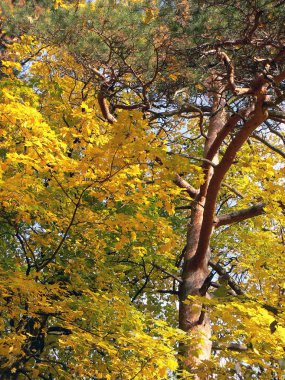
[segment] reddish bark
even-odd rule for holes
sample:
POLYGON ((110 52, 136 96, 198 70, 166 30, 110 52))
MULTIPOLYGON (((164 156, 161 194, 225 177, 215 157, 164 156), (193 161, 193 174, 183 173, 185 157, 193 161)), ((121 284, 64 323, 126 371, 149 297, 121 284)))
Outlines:
MULTIPOLYGON (((193 258, 195 258, 196 253, 201 237, 201 228, 203 224, 203 220, 208 187, 214 172, 214 167, 206 163, 204 169, 205 180, 194 200, 192 203, 191 221, 188 227, 187 244, 184 256, 184 261, 182 275, 182 282, 179 293, 179 326, 183 331, 194 333, 198 338, 199 342, 195 345, 182 348, 186 366, 194 368, 203 360, 210 358, 211 352, 211 329, 209 317, 203 309, 202 303, 185 301, 188 296, 199 296, 204 283, 208 275, 208 264, 210 249, 208 249, 208 256, 205 255, 199 266, 193 266, 193 258)), ((206 158, 211 147, 224 126, 226 115, 224 109, 225 100, 221 97, 222 91, 221 85, 217 88, 215 82, 213 86, 215 90, 219 90, 220 96, 216 91, 213 97, 213 102, 212 111, 214 115, 210 120, 207 138, 204 149, 204 157, 206 158)), ((213 163, 218 162, 218 157, 215 153, 212 158, 213 163)))
MULTIPOLYGON (((225 176, 233 163, 237 153, 244 143, 255 129, 265 121, 268 115, 264 105, 268 85, 265 77, 261 75, 256 78, 248 92, 255 95, 248 107, 231 116, 226 120, 225 101, 223 94, 224 88, 229 88, 227 84, 222 86, 222 81, 216 78, 210 83, 213 94, 212 117, 210 118, 207 138, 205 142, 204 153, 204 158, 215 163, 214 167, 205 162, 203 164, 204 176, 205 180, 201 187, 192 204, 191 221, 188 228, 187 245, 184 256, 184 261, 182 273, 182 281, 179 294, 180 305, 179 310, 179 325, 184 331, 197 334, 202 339, 195 347, 182 347, 186 366, 195 368, 205 359, 209 359, 211 354, 211 329, 208 315, 203 309, 202 301, 195 301, 187 300, 187 296, 203 296, 201 289, 208 275, 208 263, 210 256, 210 240, 214 227, 262 214, 264 204, 260 204, 251 208, 223 216, 219 219, 215 219, 216 203, 220 187, 225 176), (225 139, 242 120, 243 125, 232 139, 220 161, 218 159, 219 148, 225 139)), ((221 56, 228 65, 228 81, 230 81, 230 88, 234 87, 234 71, 231 63, 227 61, 227 57, 221 56)), ((190 196, 196 195, 192 191, 190 196)))

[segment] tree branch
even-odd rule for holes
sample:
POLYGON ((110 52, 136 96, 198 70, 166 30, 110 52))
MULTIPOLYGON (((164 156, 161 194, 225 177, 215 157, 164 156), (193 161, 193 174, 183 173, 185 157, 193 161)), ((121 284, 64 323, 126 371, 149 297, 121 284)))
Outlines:
POLYGON ((206 158, 200 157, 196 157, 181 153, 176 153, 169 151, 171 152, 167 152, 168 155, 179 155, 177 156, 188 158, 190 160, 199 161, 204 163, 213 167, 215 167, 217 166, 214 162, 209 160, 206 158))
POLYGON ((243 289, 236 283, 222 266, 218 263, 214 263, 214 262, 210 260, 209 262, 209 266, 213 269, 221 276, 225 279, 232 290, 238 295, 245 295, 245 293, 243 289))
POLYGON ((158 265, 154 263, 151 265, 157 269, 158 269, 162 272, 166 274, 170 277, 171 277, 177 281, 178 283, 182 283, 182 279, 181 279, 175 275, 169 272, 163 268, 158 265))
POLYGON ((241 121, 252 111, 251 107, 248 108, 233 114, 226 123, 218 134, 213 143, 209 149, 205 158, 211 161, 217 152, 224 140, 234 128, 235 128, 239 121, 241 121))
POLYGON ((264 214, 264 211, 265 203, 259 203, 246 209, 239 210, 229 213, 222 215, 221 215, 214 220, 214 224, 216 228, 221 226, 239 222, 256 216, 264 214))
POLYGON ((70 221, 62 237, 57 247, 49 258, 43 261, 41 265, 38 265, 38 270, 40 270, 47 266, 56 256, 59 251, 66 240, 69 232, 73 224, 79 207, 81 203, 81 199, 82 199, 84 193, 88 187, 84 189, 80 195, 73 211, 70 221))
POLYGON ((194 197, 198 194, 198 190, 197 190, 192 186, 178 174, 177 173, 174 182, 175 184, 181 188, 184 188, 190 196, 192 198, 196 198, 194 197))
POLYGON ((155 290, 155 292, 163 294, 167 294, 178 295, 179 293, 179 292, 175 290, 171 290, 157 289, 159 290, 155 290))
POLYGON ((150 278, 150 276, 154 269, 154 266, 153 266, 148 274, 147 274, 145 270, 145 266, 144 265, 144 269, 146 276, 144 283, 137 291, 133 297, 132 296, 131 302, 134 302, 138 296, 142 293, 146 286, 150 278))
POLYGON ((278 131, 274 129, 272 125, 268 122, 266 121, 265 123, 268 128, 272 134, 274 134, 281 139, 284 144, 285 144, 285 135, 284 135, 278 131))
MULTIPOLYGON (((277 84, 278 84, 282 81, 285 80, 285 69, 284 71, 277 75, 273 77, 274 82, 277 84)), ((285 50, 284 51, 285 53, 285 50)))
POLYGON ((106 94, 108 86, 109 86, 109 82, 101 72, 95 68, 90 65, 87 65, 87 69, 89 69, 92 73, 98 77, 101 83, 99 92, 97 97, 100 108, 103 116, 109 123, 113 123, 117 121, 115 117, 111 114, 108 103, 106 98, 106 94))
POLYGON ((284 152, 280 149, 274 146, 266 140, 264 139, 256 133, 253 133, 252 136, 255 139, 261 142, 273 151, 280 155, 281 157, 285 158, 285 152, 284 152))
POLYGON ((98 102, 102 113, 104 118, 110 123, 113 123, 117 121, 115 117, 110 112, 108 103, 103 90, 101 89, 99 93, 98 94, 98 102))
POLYGON ((228 188, 230 190, 238 196, 243 199, 244 198, 243 194, 242 194, 238 191, 228 184, 224 182, 223 181, 221 185, 228 188))
POLYGON ((274 110, 269 110, 268 112, 269 116, 268 118, 275 121, 281 122, 285 122, 285 113, 280 111, 274 110))
POLYGON ((239 352, 243 352, 248 350, 249 348, 245 345, 239 343, 235 343, 223 344, 216 342, 212 342, 212 346, 213 350, 227 350, 239 352))
POLYGON ((177 115, 181 115, 183 113, 189 113, 191 112, 198 113, 200 118, 200 115, 204 112, 210 112, 211 110, 211 108, 207 106, 204 106, 198 107, 194 105, 190 104, 191 105, 185 105, 178 109, 172 110, 174 111, 158 112, 154 112, 156 111, 149 110, 153 115, 154 116, 150 117, 150 121, 152 121, 159 118, 170 117, 177 115))
POLYGON ((231 61, 227 54, 224 52, 219 51, 218 53, 218 57, 223 61, 225 66, 227 70, 228 82, 228 87, 235 95, 239 95, 248 94, 250 90, 250 88, 248 88, 236 87, 235 81, 235 77, 234 66, 231 61))
MULTIPOLYGON (((222 181, 233 162, 237 153, 244 143, 255 129, 267 119, 268 114, 263 107, 267 85, 268 84, 261 85, 257 82, 256 101, 254 112, 249 120, 247 120, 228 146, 226 151, 221 161, 214 169, 214 173, 209 184, 205 205, 203 220, 200 232, 200 237, 196 253, 190 263, 189 263, 193 269, 204 265, 204 261, 207 253, 212 232, 216 201, 222 181)), ((261 84, 264 83, 263 78, 260 78, 261 84)))

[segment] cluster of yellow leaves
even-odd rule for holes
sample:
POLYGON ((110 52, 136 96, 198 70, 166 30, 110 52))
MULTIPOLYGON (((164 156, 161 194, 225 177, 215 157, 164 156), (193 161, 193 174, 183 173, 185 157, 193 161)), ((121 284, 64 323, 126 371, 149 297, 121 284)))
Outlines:
MULTIPOLYGON (((86 83, 82 66, 63 48, 42 45, 31 36, 23 36, 20 42, 11 46, 10 60, 4 60, 0 85, 0 140, 1 144, 0 217, 7 241, 3 242, 1 290, 2 333, 0 343, 1 369, 12 374, 19 372, 22 365, 35 378, 51 370, 51 360, 57 374, 65 379, 74 377, 162 379, 177 368, 176 351, 172 348, 180 333, 152 317, 162 314, 154 308, 160 300, 158 295, 149 296, 136 307, 129 302, 141 286, 141 272, 152 273, 154 262, 176 271, 169 263, 182 245, 170 222, 174 212, 175 200, 182 190, 173 187, 173 173, 187 173, 191 183, 198 188, 203 181, 203 173, 200 167, 189 163, 188 155, 199 156, 199 144, 185 148, 185 140, 180 137, 198 127, 191 120, 170 129, 168 136, 171 143, 167 144, 163 130, 154 131, 138 111, 117 111, 117 123, 111 124, 104 122, 96 96, 96 83, 86 83), (31 343, 43 333, 45 344, 38 361, 31 353, 31 343), (54 337, 47 329, 57 325, 71 332, 54 337), (22 69, 19 63, 36 54, 38 58, 22 69), (14 73, 21 70, 25 80, 14 77, 14 73)), ((245 145, 227 177, 235 191, 244 194, 237 207, 244 207, 261 200, 266 202, 267 217, 257 241, 255 234, 261 223, 260 217, 247 223, 248 229, 232 226, 230 236, 225 233, 214 237, 215 250, 221 258, 232 250, 240 260, 238 270, 243 270, 249 299, 234 302, 225 295, 208 302, 215 325, 214 332, 222 344, 235 340, 247 344, 251 350, 242 360, 263 366, 272 359, 282 359, 284 343, 284 318, 280 311, 277 316, 263 305, 283 305, 282 270, 283 265, 280 237, 273 232, 284 219, 278 202, 282 197, 283 185, 279 178, 284 169, 270 152, 257 145, 245 145), (255 297, 256 289, 260 295, 255 297)), ((156 1, 135 2, 145 6, 142 15, 147 25, 157 16, 156 1)), ((85 1, 73 2, 55 0, 54 8, 76 9, 85 6, 85 1)), ((163 45, 169 30, 161 25, 154 44, 163 45)), ((158 289, 168 281, 158 274, 148 287, 158 289)), ((178 62, 173 61, 169 76, 174 82, 179 77, 178 62)), ((109 1, 111 6, 130 5, 130 1, 109 1)), ((233 209, 233 201, 222 208, 225 212, 233 209)), ((223 353, 215 363, 226 356, 230 361, 231 355, 223 353)), ((124 102, 128 105, 129 98, 126 92, 124 102)), ((195 90, 204 90, 198 83, 195 90)))
MULTIPOLYGON (((25 370, 30 370, 34 377, 36 373, 45 373, 45 368, 50 359, 50 355, 53 349, 58 350, 58 356, 68 357, 68 371, 61 366, 57 366, 56 372, 67 379, 72 378, 76 375, 80 378, 88 376, 93 377, 115 379, 121 376, 126 379, 132 378, 136 373, 140 373, 140 378, 149 379, 152 374, 159 378, 166 378, 167 370, 175 370, 177 366, 172 346, 177 335, 177 331, 169 327, 164 323, 144 317, 129 304, 127 296, 121 293, 99 291, 91 291, 80 278, 76 283, 76 292, 70 283, 46 284, 42 283, 43 278, 39 273, 36 279, 26 277, 18 268, 15 272, 7 273, 2 272, 0 286, 1 293, 0 308, 2 316, 1 323, 0 355, 5 359, 2 363, 1 372, 8 368, 17 369, 19 360, 24 357, 29 347, 29 337, 36 337, 37 330, 45 334, 45 346, 41 356, 42 362, 31 359, 25 370), (58 337, 48 333, 48 327, 40 328, 47 315, 49 315, 49 326, 60 326, 71 331, 70 335, 58 337), (27 330, 28 322, 34 321, 31 329, 27 330)), ((70 267, 65 270, 72 278, 77 269, 70 267)))
MULTIPOLYGON (((223 348, 233 342, 239 343, 248 347, 246 351, 240 353, 228 351, 226 355, 229 361, 228 368, 233 357, 233 364, 237 359, 248 366, 259 365, 264 368, 264 374, 260 378, 267 379, 273 364, 277 374, 282 373, 282 369, 278 362, 284 358, 284 290, 282 286, 284 282, 284 242, 282 242, 282 226, 285 220, 281 202, 284 191, 283 177, 284 167, 280 162, 280 158, 267 147, 258 142, 244 145, 239 154, 236 162, 227 175, 225 182, 231 185, 231 199, 227 202, 223 201, 228 193, 228 188, 222 187, 221 195, 222 209, 221 214, 244 209, 263 201, 265 205, 266 214, 221 229, 216 232, 213 241, 217 255, 216 259, 230 263, 227 268, 231 271, 231 275, 241 286, 247 295, 236 301, 229 294, 229 287, 221 282, 221 286, 213 295, 213 299, 209 301, 214 333, 213 339, 223 348)), ((224 350, 216 352, 218 362, 224 356, 224 350)), ((278 142, 273 139, 272 144, 278 146, 278 142)))
MULTIPOLYGON (((149 263, 160 258, 166 261, 174 256, 176 238, 172 227, 166 217, 174 213, 173 199, 181 192, 172 183, 171 164, 163 140, 157 137, 139 112, 120 112, 116 123, 112 125, 103 121, 96 98, 92 94, 92 86, 84 89, 86 96, 82 99, 82 83, 68 75, 63 75, 58 57, 80 74, 80 67, 63 51, 51 48, 28 69, 27 81, 14 77, 13 71, 6 71, 7 77, 0 82, 0 128, 1 150, 0 211, 1 221, 10 231, 12 244, 1 259, 1 322, 3 332, 0 343, 1 371, 11 374, 20 372, 23 365, 33 378, 52 370, 64 379, 93 377, 111 379, 121 378, 130 379, 138 375, 142 379, 156 378, 161 380, 177 368, 174 346, 179 333, 175 330, 153 318, 150 313, 141 313, 130 302, 130 290, 125 287, 130 269, 116 263, 131 260, 137 265, 143 260, 149 263), (71 332, 56 337, 47 330, 55 325, 71 332), (34 348, 33 342, 44 338, 44 348, 34 348), (115 258, 106 254, 115 249, 115 258), (53 357, 56 349, 58 360, 53 357), (38 354, 42 360, 36 360, 38 354)), ((22 60, 30 52, 23 41, 16 55, 14 45, 12 54, 22 60)), ((13 63, 7 63, 7 68, 19 68, 13 63)), ((136 268, 133 276, 140 275, 136 268)))

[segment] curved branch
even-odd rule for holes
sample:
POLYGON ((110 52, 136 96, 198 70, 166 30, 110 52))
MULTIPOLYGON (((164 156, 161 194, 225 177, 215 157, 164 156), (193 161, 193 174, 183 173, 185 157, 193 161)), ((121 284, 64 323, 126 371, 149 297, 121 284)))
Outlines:
POLYGON ((110 111, 108 103, 106 97, 106 90, 110 83, 100 71, 90 65, 84 66, 91 71, 93 75, 96 75, 101 83, 99 92, 97 97, 99 106, 101 110, 103 116, 109 123, 113 123, 117 121, 110 111))
POLYGON ((81 200, 84 194, 88 187, 84 189, 80 195, 76 204, 69 223, 57 247, 49 258, 43 261, 41 265, 38 265, 38 270, 41 270, 47 266, 56 256, 65 242, 68 236, 68 234, 70 230, 74 223, 77 212, 81 203, 81 200))
POLYGON ((234 94, 238 94, 238 93, 235 82, 234 67, 230 59, 226 53, 224 52, 220 52, 219 50, 218 55, 218 57, 223 61, 225 66, 227 70, 228 78, 228 87, 234 94))
POLYGON ((113 123, 117 121, 115 117, 111 114, 107 100, 103 93, 102 89, 98 94, 98 102, 102 113, 104 118, 110 123, 113 123))
POLYGON ((221 185, 228 188, 231 191, 235 194, 242 199, 244 198, 243 194, 239 192, 239 191, 228 184, 224 182, 223 181, 221 185))
POLYGON ((133 297, 132 296, 131 302, 134 302, 137 298, 143 291, 147 285, 149 281, 152 271, 153 273, 154 267, 155 266, 153 266, 148 274, 144 273, 146 274, 146 277, 144 283, 137 291, 133 297))

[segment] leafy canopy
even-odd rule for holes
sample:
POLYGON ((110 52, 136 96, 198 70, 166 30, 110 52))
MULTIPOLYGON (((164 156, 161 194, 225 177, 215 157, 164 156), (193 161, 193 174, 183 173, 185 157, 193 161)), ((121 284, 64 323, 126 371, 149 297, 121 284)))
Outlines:
MULTIPOLYGON (((1 199, 0 309, 1 313, 0 358, 2 378, 42 378, 167 379, 178 369, 177 342, 187 338, 176 326, 176 313, 177 269, 189 215, 185 191, 174 184, 175 173, 182 173, 192 185, 198 188, 203 183, 203 173, 200 165, 203 145, 199 138, 200 126, 197 120, 175 115, 165 122, 160 113, 163 108, 171 113, 174 107, 182 107, 190 92, 201 98, 205 90, 206 65, 213 63, 208 56, 198 61, 195 47, 242 31, 241 13, 234 2, 227 8, 213 6, 199 10, 198 5, 192 4, 193 21, 186 30, 183 26, 189 16, 187 9, 179 13, 172 2, 82 1, 38 1, 13 9, 8 1, 3 4, 3 17, 8 33, 16 36, 2 60, 0 85, 1 199), (103 118, 98 93, 104 93, 116 116, 116 122, 110 123, 103 118), (174 46, 180 51, 194 49, 190 58, 172 55, 174 46), (154 113, 149 115, 144 108, 151 99, 154 113), (183 86, 188 88, 187 92, 175 94, 183 86), (104 75, 108 80, 102 85, 99 75, 104 75), (108 82, 113 74, 116 82, 108 82), (101 63, 93 72, 94 63, 101 63), (144 106, 130 108, 136 103, 144 106)), ((229 294, 226 281, 213 294, 213 298, 204 303, 211 315, 215 340, 225 345, 235 340, 248 347, 245 352, 218 351, 199 375, 214 373, 222 379, 233 375, 236 361, 244 363, 250 376, 267 379, 272 368, 281 377, 285 343, 284 306, 284 214, 280 205, 284 183, 284 167, 278 154, 252 138, 239 152, 236 161, 227 174, 226 181, 235 192, 222 187, 217 206, 222 214, 229 212, 255 202, 266 201, 266 215, 216 231, 212 239, 213 259, 223 261, 234 277, 247 291, 238 299, 229 294)), ((247 55, 246 47, 237 46, 232 50, 241 76, 245 57, 239 59, 239 49, 247 55)), ((271 18, 285 17, 269 4, 266 9, 271 18)), ((282 142, 273 134, 269 139, 278 149, 282 149, 282 142)), ((255 69, 250 67, 242 75, 250 77, 255 69)), ((265 54, 275 54, 274 47, 265 54)), ((238 99, 232 99, 234 107, 238 99)))

